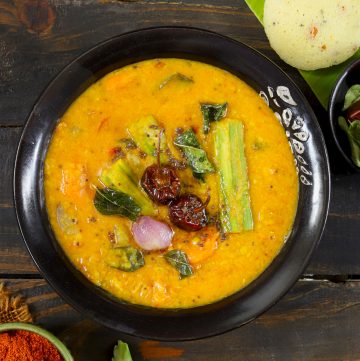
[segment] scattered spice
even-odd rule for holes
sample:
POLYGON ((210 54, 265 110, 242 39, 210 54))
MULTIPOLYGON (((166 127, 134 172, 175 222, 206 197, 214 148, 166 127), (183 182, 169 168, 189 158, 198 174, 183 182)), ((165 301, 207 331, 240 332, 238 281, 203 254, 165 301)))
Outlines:
POLYGON ((63 361, 63 359, 56 347, 49 341, 43 337, 35 333, 23 330, 15 330, 6 332, 0 334, 0 360, 5 361, 63 361))
POLYGON ((136 143, 130 138, 123 138, 119 140, 119 142, 125 144, 125 148, 128 150, 132 149, 136 149, 137 147, 136 143))
POLYGON ((112 147, 109 152, 111 157, 111 160, 114 162, 119 159, 121 158, 125 158, 126 154, 124 152, 121 147, 112 147))
POLYGON ((314 39, 318 33, 318 28, 315 26, 313 26, 310 31, 311 38, 312 38, 314 39))
POLYGON ((109 117, 108 117, 106 118, 105 118, 101 120, 97 129, 97 132, 100 132, 105 124, 108 123, 109 117))
POLYGON ((115 244, 116 242, 116 237, 114 232, 110 232, 109 230, 108 234, 108 238, 110 242, 110 243, 115 244))

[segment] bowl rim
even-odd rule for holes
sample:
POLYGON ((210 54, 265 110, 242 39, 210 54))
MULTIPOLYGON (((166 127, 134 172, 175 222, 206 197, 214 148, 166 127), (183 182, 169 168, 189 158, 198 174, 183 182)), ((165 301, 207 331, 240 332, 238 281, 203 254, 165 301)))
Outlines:
POLYGON ((74 360, 70 352, 64 343, 58 338, 50 332, 43 328, 39 326, 33 324, 20 322, 13 322, 11 323, 6 323, 0 324, 0 333, 13 330, 23 330, 35 333, 43 337, 52 343, 57 349, 61 355, 64 359, 64 361, 74 361, 74 360))
POLYGON ((335 114, 335 99, 337 96, 340 88, 342 84, 349 74, 356 66, 360 66, 360 58, 358 58, 348 64, 345 69, 339 77, 336 82, 330 94, 329 101, 328 109, 330 124, 331 132, 336 145, 339 151, 343 157, 347 162, 347 163, 351 168, 353 170, 360 173, 360 168, 356 166, 349 155, 345 152, 341 143, 338 138, 337 122, 337 118, 340 114, 335 114))
MULTIPOLYGON (((17 217, 21 233, 30 254, 40 272, 55 290, 60 294, 63 299, 85 315, 109 327, 128 334, 146 338, 169 341, 198 339, 216 335, 226 332, 249 322, 267 310, 281 298, 295 283, 309 262, 310 258, 320 239, 324 229, 328 213, 330 198, 330 175, 328 154, 321 130, 314 113, 305 97, 297 86, 283 70, 260 52, 243 43, 215 32, 192 27, 176 26, 162 26, 135 30, 118 35, 100 43, 80 55, 62 69, 41 94, 30 114, 21 135, 16 155, 13 186, 17 217), (280 275, 277 269, 283 266, 278 264, 274 272, 277 277, 276 283, 274 280, 275 276, 270 277, 269 281, 273 281, 281 291, 276 292, 276 297, 272 296, 270 301, 264 305, 244 321, 227 323, 218 329, 211 329, 204 333, 196 336, 192 330, 191 335, 172 336, 171 334, 151 334, 129 327, 121 328, 108 321, 104 322, 102 314, 87 308, 76 301, 59 286, 56 281, 49 276, 34 256, 27 239, 25 229, 22 225, 24 213, 23 206, 17 196, 21 191, 21 187, 18 182, 22 171, 19 165, 22 154, 22 143, 30 125, 30 121, 36 110, 36 105, 40 103, 50 88, 69 68, 95 51, 125 37, 164 30, 169 31, 183 31, 194 32, 206 36, 212 36, 224 42, 240 48, 259 58, 270 66, 277 69, 279 73, 295 90, 306 108, 314 130, 318 136, 318 143, 322 152, 324 169, 321 175, 324 188, 323 196, 324 200, 319 211, 322 215, 317 224, 316 235, 303 253, 300 265, 289 265, 289 259, 287 262, 289 266, 285 276, 280 275)), ((250 285, 257 287, 258 282, 270 267, 271 263, 250 285)), ((224 299, 209 305, 214 306, 224 301, 224 299)), ((235 304, 231 299, 226 306, 235 304)), ((268 289, 266 293, 272 295, 273 291, 268 289)), ((281 252, 286 248, 289 242, 287 242, 281 252)), ((188 311, 188 309, 181 309, 180 311, 188 311)), ((236 295, 239 291, 229 297, 236 295)), ((198 307, 203 308, 208 305, 198 307)))

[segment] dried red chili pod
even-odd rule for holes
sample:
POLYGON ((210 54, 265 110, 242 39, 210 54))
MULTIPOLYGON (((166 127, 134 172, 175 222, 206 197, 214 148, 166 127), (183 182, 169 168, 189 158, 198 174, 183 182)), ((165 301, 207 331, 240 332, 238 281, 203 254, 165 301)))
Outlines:
POLYGON ((180 193, 180 181, 175 169, 169 165, 161 165, 160 160, 160 149, 161 137, 163 133, 162 129, 159 135, 159 139, 157 153, 157 164, 154 164, 146 168, 141 180, 141 184, 143 188, 152 200, 157 203, 163 204, 167 204, 176 198, 177 198, 180 193))
POLYGON ((200 198, 193 194, 185 194, 170 203, 169 208, 169 217, 171 221, 180 228, 189 231, 197 231, 206 226, 207 222, 207 217, 205 209, 211 199, 209 195, 205 203, 202 202, 200 198))
POLYGON ((176 173, 175 169, 168 165, 164 165, 160 166, 154 164, 146 168, 141 180, 141 184, 143 188, 149 196, 153 201, 162 204, 167 204, 176 198, 177 198, 180 192, 180 181, 176 173))

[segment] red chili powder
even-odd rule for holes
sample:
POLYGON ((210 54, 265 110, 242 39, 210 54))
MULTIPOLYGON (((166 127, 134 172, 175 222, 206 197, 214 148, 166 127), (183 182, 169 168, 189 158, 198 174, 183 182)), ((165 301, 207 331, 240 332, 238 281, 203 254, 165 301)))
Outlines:
POLYGON ((49 341, 43 337, 32 332, 21 330, 15 330, 2 333, 0 333, 0 360, 3 361, 63 361, 63 359, 56 347, 49 341))

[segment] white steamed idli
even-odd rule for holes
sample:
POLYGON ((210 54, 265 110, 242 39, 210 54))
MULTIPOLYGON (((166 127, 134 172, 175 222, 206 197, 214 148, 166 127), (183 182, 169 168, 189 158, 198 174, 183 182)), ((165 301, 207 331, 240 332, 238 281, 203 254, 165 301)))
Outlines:
POLYGON ((311 70, 328 67, 343 62, 354 54, 360 45, 360 0, 265 0, 264 15, 264 27, 271 46, 285 62, 297 68, 305 70, 311 70))

